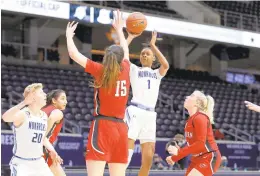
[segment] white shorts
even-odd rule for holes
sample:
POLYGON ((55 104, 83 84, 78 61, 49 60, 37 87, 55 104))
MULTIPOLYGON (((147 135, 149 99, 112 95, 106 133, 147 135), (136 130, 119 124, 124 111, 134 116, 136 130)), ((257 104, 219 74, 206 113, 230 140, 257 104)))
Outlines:
POLYGON ((43 157, 37 160, 25 160, 15 157, 13 157, 10 162, 11 176, 54 176, 44 159, 43 157))
POLYGON ((156 119, 157 113, 153 111, 150 111, 144 110, 135 106, 130 105, 130 106, 127 107, 125 115, 125 121, 127 124, 129 128, 128 134, 128 138, 135 140, 139 139, 141 144, 143 143, 150 142, 155 142, 156 140, 156 119))

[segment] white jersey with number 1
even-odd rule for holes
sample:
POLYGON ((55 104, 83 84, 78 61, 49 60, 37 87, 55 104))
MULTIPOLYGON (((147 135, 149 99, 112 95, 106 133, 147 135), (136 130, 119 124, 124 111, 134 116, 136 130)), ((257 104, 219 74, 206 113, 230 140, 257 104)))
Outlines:
POLYGON ((139 139, 141 144, 148 142, 155 142, 156 138, 156 120, 157 114, 154 110, 157 102, 161 80, 163 76, 161 76, 158 69, 154 70, 150 68, 146 67, 138 67, 131 63, 130 75, 130 79, 132 90, 133 96, 131 102, 133 104, 126 108, 125 121, 128 125, 129 129, 128 134, 128 138, 134 140, 139 139))
POLYGON ((154 70, 148 67, 137 67, 136 65, 132 64, 131 63, 130 78, 133 96, 131 102, 140 104, 150 108, 155 108, 157 102, 159 91, 159 89, 162 77, 159 72, 159 68, 154 70))

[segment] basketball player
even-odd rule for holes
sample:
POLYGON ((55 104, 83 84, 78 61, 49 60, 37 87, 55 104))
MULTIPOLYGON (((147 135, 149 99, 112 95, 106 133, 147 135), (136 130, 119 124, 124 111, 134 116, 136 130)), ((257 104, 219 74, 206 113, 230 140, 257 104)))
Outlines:
POLYGON ((250 110, 257 112, 260 112, 260 106, 257 105, 248 101, 243 102, 245 103, 247 108, 250 110))
MULTIPOLYGON (((157 102, 161 80, 166 74, 168 69, 169 69, 169 65, 167 60, 156 46, 155 44, 157 37, 157 33, 155 30, 152 34, 152 38, 150 42, 150 48, 144 48, 141 53, 140 60, 142 67, 138 67, 131 63, 130 74, 131 85, 133 93, 133 97, 131 101, 131 105, 127 108, 126 113, 125 119, 128 124, 129 128, 128 135, 128 150, 129 148, 128 165, 130 163, 134 148, 135 141, 139 139, 141 144, 142 160, 142 165, 139 172, 139 176, 148 176, 152 164, 155 147, 156 135, 156 116, 155 107, 157 102), (161 65, 159 69, 154 70, 151 68, 156 55, 161 65)), ((136 35, 129 34, 127 41, 130 44, 132 40, 136 35)))
POLYGON ((76 28, 77 24, 71 23, 68 24, 66 33, 68 50, 70 57, 76 62, 86 69, 84 71, 90 73, 94 78, 92 85, 95 89, 95 93, 94 97, 95 103, 95 108, 94 113, 95 117, 92 123, 88 140, 86 156, 86 161, 87 171, 89 176, 103 176, 105 166, 108 162, 110 176, 124 176, 125 174, 128 153, 127 142, 127 126, 123 120, 129 92, 130 82, 129 73, 130 69, 129 54, 128 46, 123 33, 123 20, 120 12, 118 9, 117 14, 114 14, 114 21, 113 26, 118 34, 121 46, 115 45, 109 46, 106 50, 101 64, 93 61, 82 55, 77 49, 73 41, 74 32, 76 28))
POLYGON ((10 162, 11 174, 13 176, 15 175, 20 176, 53 176, 53 175, 47 164, 45 162, 42 156, 43 154, 43 145, 50 151, 50 155, 55 163, 61 163, 62 161, 49 141, 45 136, 47 128, 47 117, 45 113, 41 109, 46 103, 46 95, 42 89, 42 84, 38 83, 34 83, 26 87, 24 91, 24 100, 4 113, 2 117, 5 122, 12 122, 13 124, 14 139, 13 156, 10 162))
MULTIPOLYGON (((47 94, 47 101, 46 106, 41 110, 43 111, 47 114, 48 118, 48 122, 47 137, 49 140, 52 145, 57 139, 58 135, 61 130, 63 123, 63 115, 64 117, 62 110, 65 110, 67 103, 66 95, 64 90, 58 89, 54 90, 53 90, 47 94)), ((62 168, 60 164, 53 163, 52 159, 49 156, 49 155, 48 151, 44 148, 44 152, 45 156, 44 155, 45 160, 50 168, 52 172, 55 176, 64 176, 66 175, 62 168)))
POLYGON ((214 174, 218 169, 221 163, 221 155, 219 151, 218 147, 215 141, 212 129, 213 119, 214 99, 210 96, 203 93, 199 91, 194 91, 191 95, 186 97, 184 104, 185 109, 187 109, 190 116, 186 123, 185 128, 185 135, 187 143, 187 146, 180 148, 177 146, 169 146, 168 151, 173 155, 166 158, 167 163, 172 165, 179 160, 190 154, 192 155, 190 164, 186 172, 186 176, 210 176, 214 174))

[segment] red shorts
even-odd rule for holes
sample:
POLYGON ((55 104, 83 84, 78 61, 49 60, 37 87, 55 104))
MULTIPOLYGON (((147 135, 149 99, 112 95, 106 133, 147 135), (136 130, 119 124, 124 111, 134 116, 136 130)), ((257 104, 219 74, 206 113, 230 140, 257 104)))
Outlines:
POLYGON ((44 156, 43 156, 45 160, 45 161, 48 165, 50 167, 53 163, 53 162, 50 156, 49 155, 49 154, 46 148, 44 146, 43 153, 44 151, 44 156))
POLYGON ((199 171, 199 172, 205 176, 212 176, 217 171, 220 166, 221 162, 221 155, 219 151, 217 151, 213 152, 207 153, 197 157, 192 157, 191 159, 191 163, 186 172, 186 176, 188 175, 190 171, 194 168, 199 171))
POLYGON ((128 128, 127 126, 122 119, 117 119, 113 117, 109 117, 99 116, 94 118, 96 119, 92 122, 92 123, 88 139, 86 154, 86 160, 92 160, 105 161, 109 163, 127 163, 128 159, 128 134, 127 136, 128 128))

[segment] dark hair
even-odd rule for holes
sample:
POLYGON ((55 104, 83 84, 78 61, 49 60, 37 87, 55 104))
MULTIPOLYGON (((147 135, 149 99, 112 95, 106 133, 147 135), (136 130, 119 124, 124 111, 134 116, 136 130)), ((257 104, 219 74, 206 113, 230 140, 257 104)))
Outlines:
POLYGON ((106 49, 102 64, 103 64, 103 70, 100 81, 95 80, 92 86, 96 88, 101 88, 99 87, 107 88, 110 90, 111 88, 116 86, 116 82, 118 78, 119 74, 121 70, 121 63, 124 57, 124 51, 122 47, 118 45, 111 45, 106 49))
POLYGON ((52 100, 53 98, 56 99, 60 96, 61 93, 65 93, 65 91, 61 89, 58 89, 50 91, 47 95, 46 106, 53 104, 52 100))

